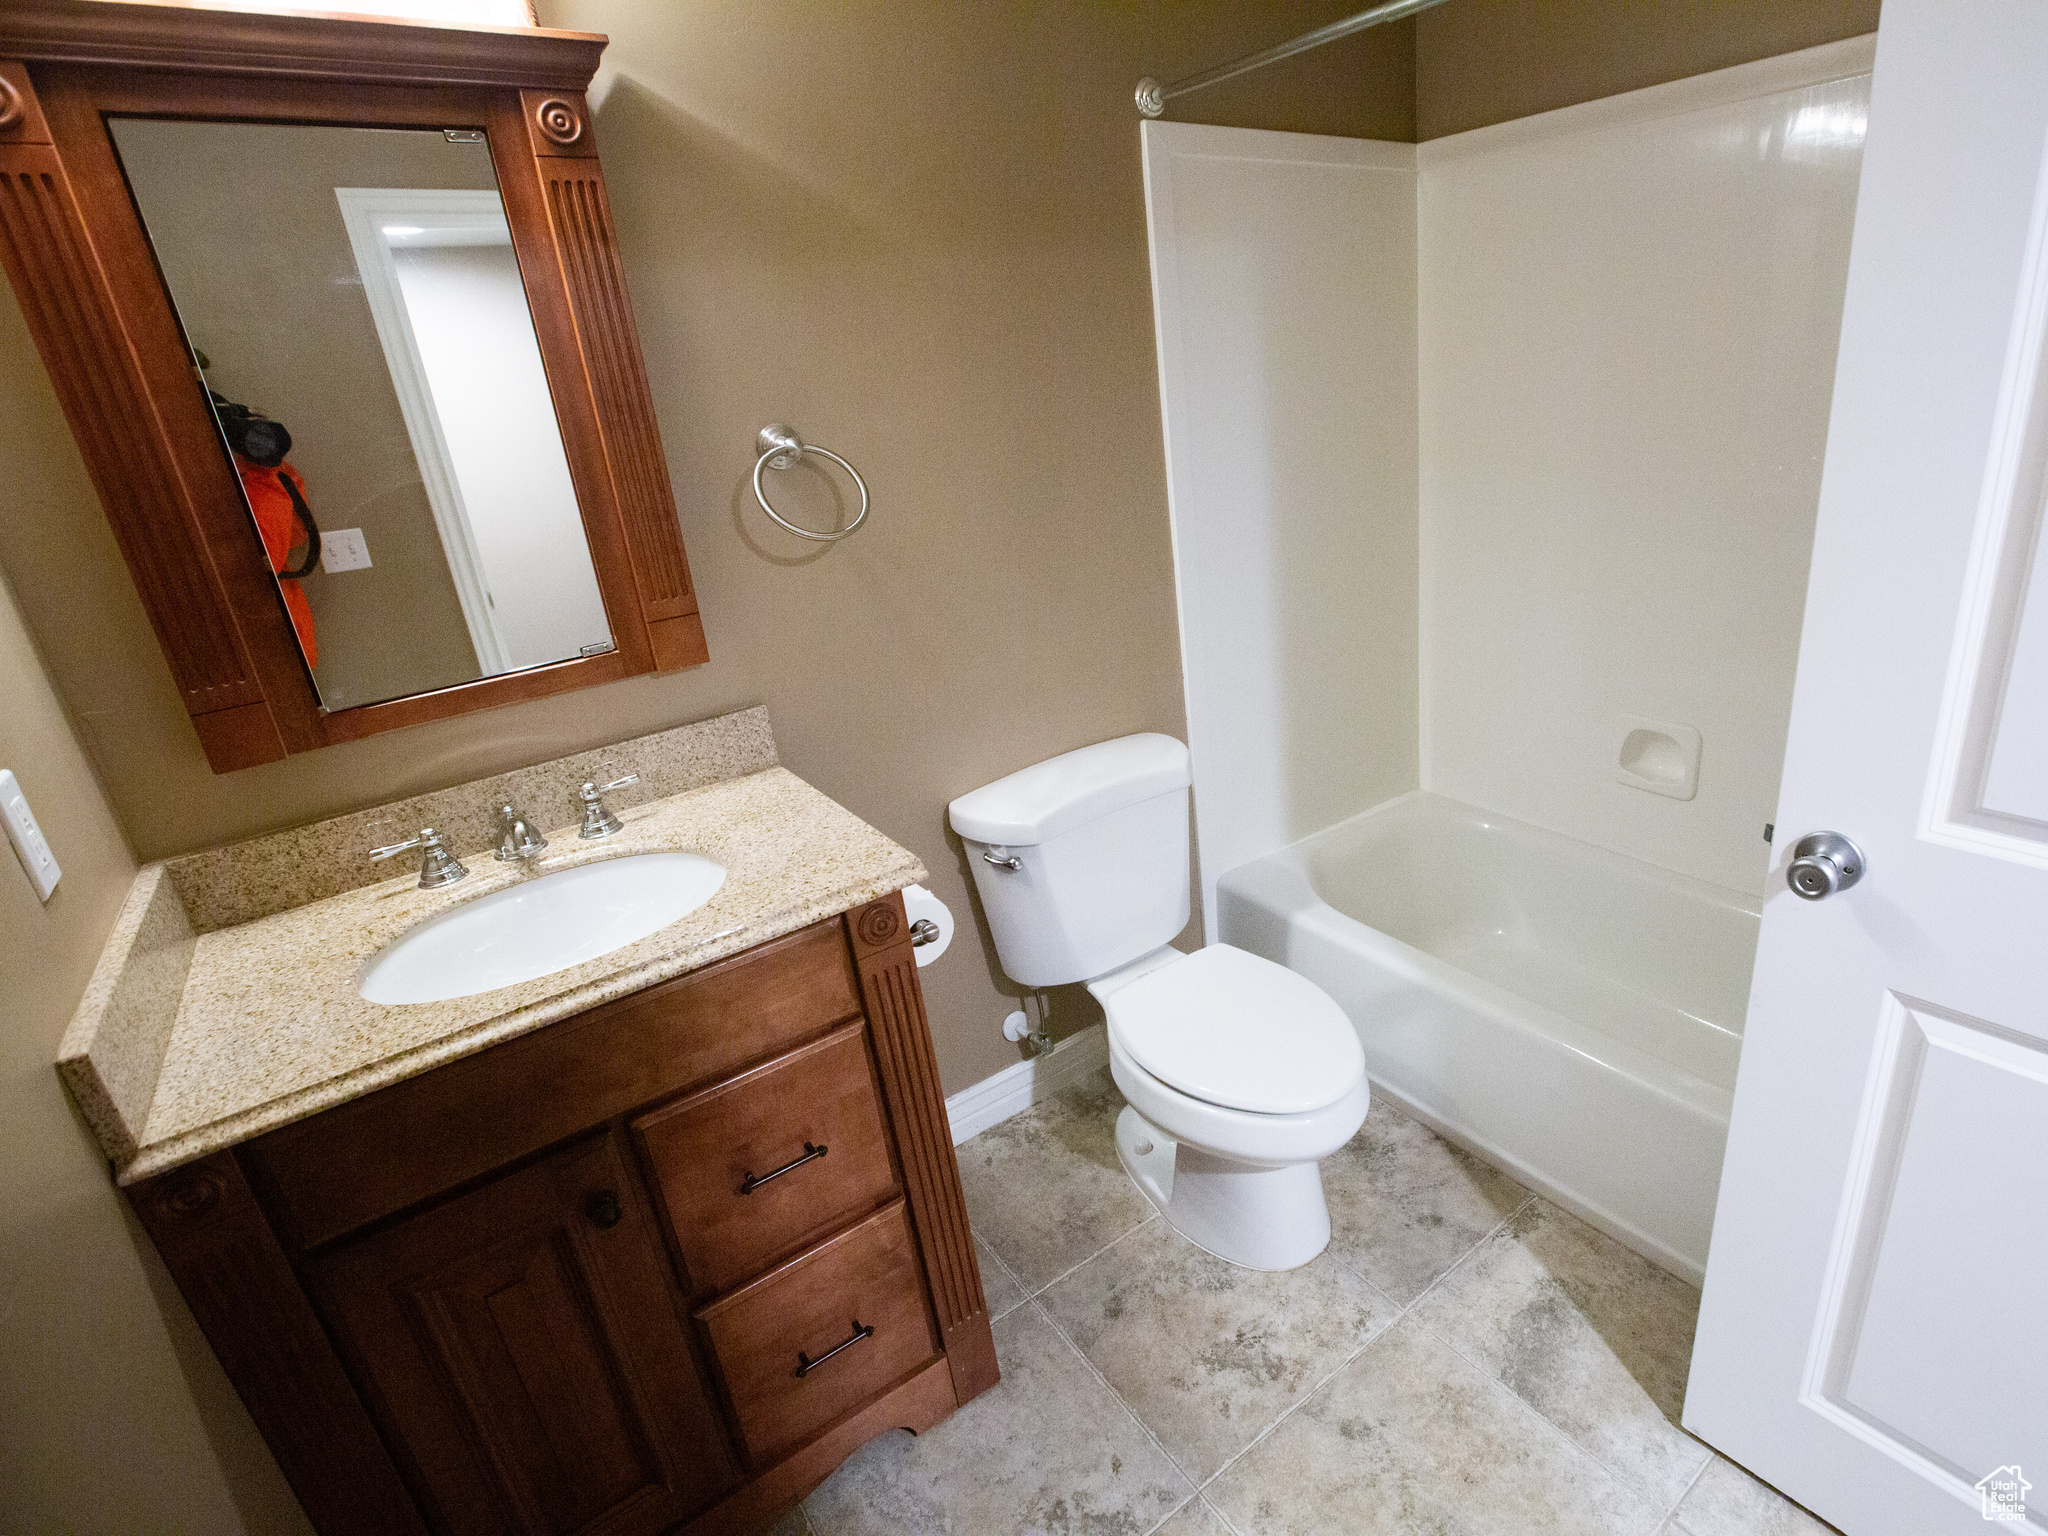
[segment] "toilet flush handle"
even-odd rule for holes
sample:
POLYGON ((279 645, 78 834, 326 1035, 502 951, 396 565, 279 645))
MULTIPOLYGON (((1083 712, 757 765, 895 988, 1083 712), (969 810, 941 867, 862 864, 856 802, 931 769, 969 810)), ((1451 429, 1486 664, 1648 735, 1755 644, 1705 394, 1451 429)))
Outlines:
POLYGON ((1013 872, 1020 872, 1022 867, 1020 858, 1010 854, 1006 848, 999 846, 985 851, 982 857, 987 864, 1013 872))

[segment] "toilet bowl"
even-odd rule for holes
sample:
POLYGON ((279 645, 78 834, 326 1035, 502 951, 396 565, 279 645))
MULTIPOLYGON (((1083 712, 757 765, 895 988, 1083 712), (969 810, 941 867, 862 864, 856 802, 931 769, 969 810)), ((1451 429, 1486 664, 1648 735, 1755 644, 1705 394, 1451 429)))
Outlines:
POLYGON ((1113 1078, 1127 1101, 1115 1129, 1119 1158, 1126 1171, 1171 1226, 1197 1245, 1232 1263, 1263 1270, 1286 1270, 1307 1263, 1326 1247, 1331 1231, 1318 1163, 1355 1136, 1369 1109, 1369 1088, 1357 1035, 1336 1002, 1304 978, 1258 956, 1219 943, 1189 956, 1166 949, 1088 984, 1105 1008, 1113 1078))
POLYGON ((1356 1134, 1370 1100, 1360 1042, 1343 1010, 1312 982, 1270 961, 1220 943, 1186 955, 1168 946, 1190 919, 1187 748, 1172 737, 1149 733, 1098 743, 1032 765, 952 800, 949 811, 1006 974, 1029 988, 1084 982, 1105 1009, 1113 1077, 1129 1103, 1117 1125, 1118 1154, 1129 1174, 1176 1230, 1224 1260, 1258 1269, 1289 1269, 1309 1261, 1326 1246, 1331 1231, 1317 1163, 1356 1134))

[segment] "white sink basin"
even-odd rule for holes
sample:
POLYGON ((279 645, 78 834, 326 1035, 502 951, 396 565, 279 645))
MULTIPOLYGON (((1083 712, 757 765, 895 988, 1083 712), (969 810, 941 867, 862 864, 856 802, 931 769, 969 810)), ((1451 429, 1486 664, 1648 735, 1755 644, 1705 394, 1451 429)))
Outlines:
POLYGON ((692 853, 666 852, 623 857, 561 870, 482 897, 421 923, 390 942, 364 965, 358 988, 362 998, 381 1004, 421 1003, 464 997, 520 983, 577 965, 635 942, 704 905, 724 883, 726 870, 714 862, 692 853))

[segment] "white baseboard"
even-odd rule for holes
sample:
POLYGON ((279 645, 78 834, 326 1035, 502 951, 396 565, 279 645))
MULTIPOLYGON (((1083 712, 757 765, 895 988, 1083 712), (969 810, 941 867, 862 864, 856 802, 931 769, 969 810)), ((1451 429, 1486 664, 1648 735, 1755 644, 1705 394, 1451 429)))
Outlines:
POLYGON ((957 1146, 979 1133, 1012 1117, 1109 1062, 1105 1027, 1098 1023, 1056 1043, 1049 1052, 1024 1060, 948 1098, 947 1105, 953 1143, 957 1146))

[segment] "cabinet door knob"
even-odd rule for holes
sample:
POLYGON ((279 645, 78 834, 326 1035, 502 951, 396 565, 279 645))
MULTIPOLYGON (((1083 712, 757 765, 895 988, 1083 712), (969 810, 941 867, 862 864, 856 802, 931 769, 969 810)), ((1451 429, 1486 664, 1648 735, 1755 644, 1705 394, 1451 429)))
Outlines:
POLYGON ((586 1213, 590 1221, 600 1229, 608 1229, 617 1225, 623 1218, 623 1208, 616 1192, 605 1190, 592 1195, 586 1207, 586 1213))

